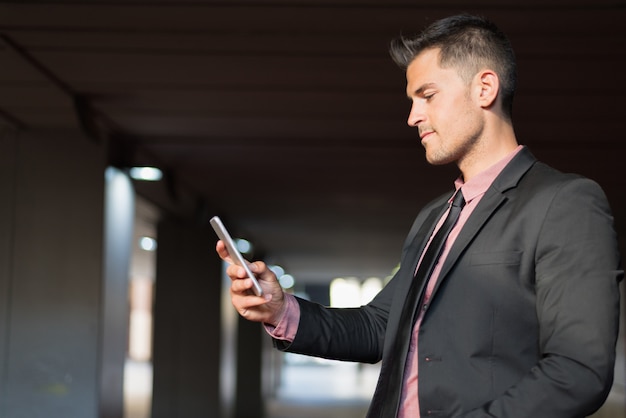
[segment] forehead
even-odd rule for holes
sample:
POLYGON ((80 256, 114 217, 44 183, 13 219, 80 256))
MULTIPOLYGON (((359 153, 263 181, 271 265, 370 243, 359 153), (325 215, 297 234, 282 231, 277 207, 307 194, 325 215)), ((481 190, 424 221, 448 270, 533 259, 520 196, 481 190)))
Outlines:
POLYGON ((425 50, 418 54, 408 66, 406 70, 407 88, 407 94, 410 96, 417 90, 421 88, 425 85, 438 85, 450 83, 453 79, 459 79, 457 71, 451 68, 444 68, 440 66, 440 50, 437 48, 425 50))
POLYGON ((415 56, 408 66, 409 67, 416 65, 434 65, 439 66, 440 60, 440 48, 428 48, 423 50, 415 56))
POLYGON ((441 68, 439 64, 439 49, 427 49, 418 54, 407 67, 406 72, 407 81, 423 77, 427 77, 441 68))

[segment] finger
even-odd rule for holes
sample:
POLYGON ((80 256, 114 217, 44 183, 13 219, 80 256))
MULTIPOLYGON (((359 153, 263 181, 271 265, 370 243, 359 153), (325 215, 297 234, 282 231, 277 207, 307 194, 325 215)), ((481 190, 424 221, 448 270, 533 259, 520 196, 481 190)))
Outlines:
POLYGON ((231 264, 233 263, 231 258, 225 245, 222 240, 218 240, 216 244, 216 250, 221 259, 231 264))
POLYGON ((248 278, 248 276, 244 268, 240 266, 233 264, 232 264, 228 266, 226 270, 226 274, 234 281, 235 280, 239 280, 248 278))
POLYGON ((275 275, 272 270, 270 270, 264 262, 260 261, 254 262, 249 264, 250 270, 254 273, 257 278, 266 281, 276 280, 275 275))
POLYGON ((233 279, 232 282, 231 287, 231 291, 236 293, 243 294, 247 294, 247 291, 249 291, 253 288, 253 284, 251 279, 247 278, 244 278, 240 279, 233 279))
POLYGON ((260 307, 264 305, 268 302, 267 298, 263 296, 256 296, 251 294, 243 295, 239 293, 231 293, 231 299, 233 304, 237 309, 238 311, 247 310, 260 307))
POLYGON ((265 318, 268 316, 267 311, 266 304, 271 298, 268 299, 252 295, 242 295, 231 291, 231 302, 239 314, 244 318, 255 321, 265 321, 265 318))

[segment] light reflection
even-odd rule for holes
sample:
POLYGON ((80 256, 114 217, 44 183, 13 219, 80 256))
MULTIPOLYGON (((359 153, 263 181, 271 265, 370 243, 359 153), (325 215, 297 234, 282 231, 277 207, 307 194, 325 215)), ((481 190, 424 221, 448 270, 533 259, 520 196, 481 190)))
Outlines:
POLYGON ((369 303, 382 288, 383 284, 382 280, 375 277, 366 279, 362 284, 357 278, 337 278, 332 281, 330 287, 330 302, 332 307, 357 307, 369 303))
POLYGON ((284 274, 280 276, 279 281, 280 285, 285 289, 289 289, 293 287, 295 285, 295 281, 294 277, 288 274, 284 274))
POLYGON ((252 244, 248 241, 244 239, 235 239, 235 242, 238 250, 243 254, 250 254, 252 251, 252 244))
POLYGON ((145 181, 158 181, 162 179, 162 174, 161 170, 155 167, 132 167, 129 171, 130 177, 136 180, 145 181))
POLYGON ((155 239, 150 237, 145 236, 140 238, 139 242, 139 246, 142 250, 147 251, 155 251, 157 248, 157 243, 155 239))
POLYGON ((361 287, 361 305, 364 305, 368 303, 379 293, 383 286, 382 280, 376 277, 371 277, 364 281, 361 287))
POLYGON ((360 282, 355 278, 337 278, 332 281, 330 287, 330 303, 332 307, 356 307, 360 305, 361 299, 360 282))

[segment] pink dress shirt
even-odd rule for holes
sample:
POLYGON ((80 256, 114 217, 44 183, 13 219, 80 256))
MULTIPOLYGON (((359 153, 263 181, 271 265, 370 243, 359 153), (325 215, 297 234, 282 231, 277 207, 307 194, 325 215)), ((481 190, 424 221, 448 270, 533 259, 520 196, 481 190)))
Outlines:
MULTIPOLYGON (((434 288, 439 276, 443 262, 446 258, 454 242, 465 223, 489 187, 504 168, 523 147, 519 145, 514 151, 494 165, 480 173, 466 183, 459 177, 455 182, 455 190, 462 188, 466 203, 461 212, 458 221, 451 231, 447 239, 438 262, 429 279, 422 303, 422 308, 429 303, 434 288)), ((418 391, 418 334, 425 310, 421 309, 413 330, 404 374, 405 378, 400 402, 400 406, 397 418, 420 418, 418 391)), ((276 328, 266 324, 266 330, 273 338, 291 341, 295 338, 300 316, 299 306, 293 295, 285 294, 287 305, 276 328)), ((447 211, 439 221, 432 235, 436 233, 446 217, 447 211)))

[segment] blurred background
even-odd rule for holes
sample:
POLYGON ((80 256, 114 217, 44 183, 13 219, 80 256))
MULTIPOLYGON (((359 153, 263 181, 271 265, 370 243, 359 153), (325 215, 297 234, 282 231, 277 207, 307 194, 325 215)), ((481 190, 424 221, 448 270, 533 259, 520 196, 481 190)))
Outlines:
MULTIPOLYGON (((377 378, 378 366, 321 361, 276 352, 259 326, 241 321, 231 307, 222 265, 214 252, 215 238, 207 220, 219 214, 250 259, 262 259, 273 267, 288 291, 332 307, 365 304, 396 269, 403 241, 417 211, 429 200, 453 188, 455 167, 431 167, 426 163, 416 130, 406 126, 405 74, 391 62, 387 50, 391 38, 417 32, 438 18, 465 11, 490 17, 510 37, 518 58, 519 86, 513 111, 517 136, 538 158, 559 169, 583 174, 602 184, 612 206, 623 255, 626 219, 624 162, 625 128, 626 1, 622 0, 392 1, 371 0, 261 1, 161 0, 0 1, 0 395, 0 417, 146 417, 363 417, 377 378)), ((614 389, 598 417, 626 418, 625 338, 622 324, 614 389)))

